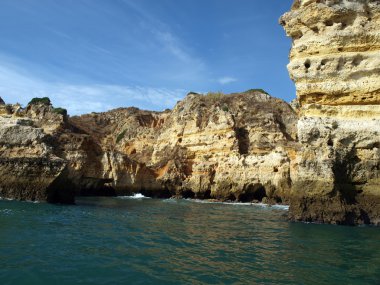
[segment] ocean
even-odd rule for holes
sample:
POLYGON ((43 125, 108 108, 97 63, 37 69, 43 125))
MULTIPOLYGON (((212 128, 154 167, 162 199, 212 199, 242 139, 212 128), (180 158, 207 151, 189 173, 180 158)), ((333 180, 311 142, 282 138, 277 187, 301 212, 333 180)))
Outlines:
POLYGON ((0 285, 49 284, 232 284, 380 284, 380 227, 350 227, 287 222, 287 207, 271 207, 264 205, 212 203, 190 200, 170 200, 149 199, 140 195, 133 197, 79 198, 76 205, 55 205, 51 204, 0 200, 0 285))

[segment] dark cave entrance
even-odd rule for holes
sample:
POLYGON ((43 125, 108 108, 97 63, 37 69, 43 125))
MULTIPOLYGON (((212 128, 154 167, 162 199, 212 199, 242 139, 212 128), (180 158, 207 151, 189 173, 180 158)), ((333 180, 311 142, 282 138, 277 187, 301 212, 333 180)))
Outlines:
POLYGON ((263 198, 267 197, 266 191, 264 186, 260 183, 255 183, 257 184, 249 184, 246 188, 243 194, 240 195, 238 200, 241 202, 248 202, 257 201, 262 202, 263 198))

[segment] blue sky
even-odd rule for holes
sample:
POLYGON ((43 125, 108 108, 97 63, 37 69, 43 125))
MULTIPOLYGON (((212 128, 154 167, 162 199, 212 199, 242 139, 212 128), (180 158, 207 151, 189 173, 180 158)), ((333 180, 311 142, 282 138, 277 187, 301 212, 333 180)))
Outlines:
POLYGON ((117 0, 0 0, 0 96, 8 103, 19 102, 24 105, 34 97, 49 96, 55 105, 67 108, 70 114, 104 111, 116 107, 136 106, 143 109, 156 110, 171 108, 190 91, 200 92, 219 91, 227 93, 243 91, 253 88, 263 88, 274 96, 289 101, 295 97, 294 85, 289 78, 286 68, 291 43, 278 23, 278 18, 291 7, 292 0, 117 0))

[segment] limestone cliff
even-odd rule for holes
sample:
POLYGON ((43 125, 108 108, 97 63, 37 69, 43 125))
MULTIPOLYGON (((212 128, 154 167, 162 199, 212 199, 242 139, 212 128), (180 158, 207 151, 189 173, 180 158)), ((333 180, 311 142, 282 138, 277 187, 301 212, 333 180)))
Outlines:
POLYGON ((302 148, 292 165, 293 197, 290 212, 293 219, 300 220, 347 224, 366 223, 380 224, 380 29, 380 2, 371 0, 352 1, 344 0, 297 0, 290 11, 279 20, 293 41, 290 55, 289 72, 296 85, 300 118, 298 124, 298 135, 302 148))
POLYGON ((297 90, 297 99, 292 106, 257 89, 228 95, 217 93, 202 94, 190 93, 171 110, 156 112, 125 108, 73 117, 68 117, 64 109, 54 108, 48 98, 35 98, 25 109, 18 105, 7 105, 0 99, 0 197, 70 203, 74 201, 74 195, 122 195, 140 192, 151 197, 172 197, 211 198, 221 200, 246 201, 290 202, 290 218, 294 220, 344 224, 380 224, 380 29, 380 2, 372 0, 297 0, 280 21, 293 41, 288 68, 297 90))
POLYGON ((275 201, 287 200, 290 187, 290 161, 294 154, 296 131, 295 125, 297 118, 290 106, 281 100, 273 98, 259 90, 251 90, 244 93, 227 95, 217 94, 204 95, 191 93, 172 110, 160 113, 144 111, 134 108, 118 109, 105 113, 85 115, 71 118, 70 123, 92 137, 102 148, 103 156, 99 176, 112 180, 112 186, 118 194, 129 194, 133 192, 141 192, 150 196, 167 197, 174 196, 246 201, 260 200, 266 197, 275 201))
MULTIPOLYGON (((2 104, 0 110, 0 197, 27 200, 45 200, 52 202, 73 203, 74 199, 73 194, 61 182, 66 173, 66 161, 55 155, 51 137, 42 129, 36 126, 35 122, 37 122, 33 116, 27 114, 32 109, 44 110, 47 106, 34 106, 29 109, 22 110, 19 105, 8 105, 2 104)), ((62 121, 62 117, 56 114, 56 121, 62 121)))
POLYGON ((290 175, 290 162, 295 155, 296 145, 296 114, 288 104, 267 94, 261 90, 250 90, 246 92, 227 95, 212 93, 205 95, 191 93, 171 110, 160 112, 143 111, 136 108, 117 109, 102 113, 94 113, 70 118, 60 109, 54 109, 47 98, 36 99, 24 109, 17 105, 3 105, 0 109, 0 137, 3 148, 0 157, 4 160, 0 175, 7 177, 1 184, 1 196, 22 199, 66 202, 61 198, 49 199, 49 191, 70 196, 72 202, 74 195, 122 195, 140 192, 153 197, 180 197, 213 198, 221 200, 254 201, 268 200, 274 202, 288 201, 291 184, 290 175))

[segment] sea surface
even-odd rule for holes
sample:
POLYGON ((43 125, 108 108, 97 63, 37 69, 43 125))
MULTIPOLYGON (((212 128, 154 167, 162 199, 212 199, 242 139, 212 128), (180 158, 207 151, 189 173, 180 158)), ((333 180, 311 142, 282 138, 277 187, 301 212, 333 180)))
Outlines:
POLYGON ((380 228, 368 227, 350 227, 297 223, 286 221, 287 207, 268 207, 263 205, 208 203, 185 200, 155 200, 137 196, 112 198, 80 198, 75 206, 53 205, 42 203, 8 201, 0 200, 0 284, 37 284, 232 284, 380 284, 380 228))

